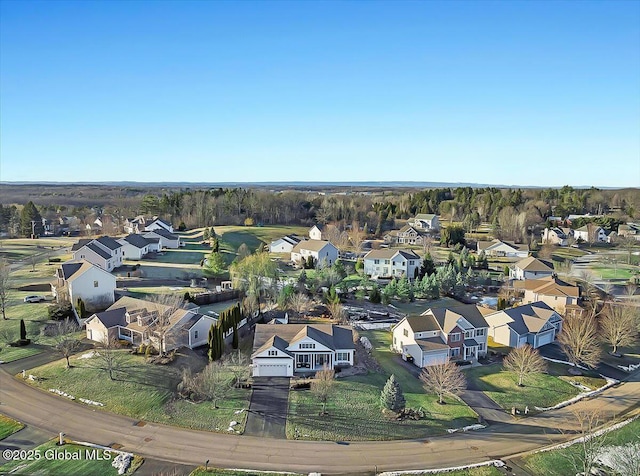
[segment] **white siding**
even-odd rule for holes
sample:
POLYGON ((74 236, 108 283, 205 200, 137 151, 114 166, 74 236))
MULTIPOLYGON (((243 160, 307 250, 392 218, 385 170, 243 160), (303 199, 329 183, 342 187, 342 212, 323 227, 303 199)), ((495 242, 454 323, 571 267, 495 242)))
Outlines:
POLYGON ((194 348, 208 343, 208 333, 211 326, 216 320, 204 317, 203 317, 193 326, 189 329, 190 341, 190 348, 194 348))
POLYGON ((446 362, 449 360, 449 352, 446 348, 445 350, 425 353, 423 354, 422 363, 422 367, 433 365, 446 362))
POLYGON ((103 309, 114 303, 114 294, 116 286, 116 277, 104 271, 92 267, 74 279, 71 279, 68 284, 69 294, 71 302, 75 304, 78 298, 83 300, 88 309, 93 310, 92 308, 97 305, 103 309))

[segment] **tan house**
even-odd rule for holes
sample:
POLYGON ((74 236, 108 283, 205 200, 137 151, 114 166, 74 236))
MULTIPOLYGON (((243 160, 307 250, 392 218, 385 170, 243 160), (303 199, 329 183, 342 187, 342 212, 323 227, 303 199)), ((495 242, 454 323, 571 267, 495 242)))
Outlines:
POLYGON ((406 225, 399 230, 392 230, 383 237, 385 242, 391 244, 403 244, 422 245, 427 236, 426 232, 415 228, 410 225, 406 225))
POLYGON ((408 225, 420 230, 425 231, 438 231, 440 227, 438 216, 434 214, 417 214, 415 217, 411 218, 407 221, 408 225))
POLYGON ((102 342, 106 339, 126 340, 135 346, 142 344, 152 344, 157 348, 162 348, 167 351, 183 347, 194 348, 208 343, 208 333, 211 325, 218 321, 214 318, 197 312, 198 308, 188 309, 176 309, 162 304, 130 297, 122 297, 105 311, 94 314, 86 320, 86 331, 88 339, 98 342, 102 342))
POLYGON ((497 239, 490 241, 477 241, 477 254, 484 252, 485 256, 492 257, 526 258, 529 254, 529 247, 525 244, 519 244, 509 241, 504 241, 497 239))
POLYGON ((309 238, 312 240, 329 240, 333 234, 334 236, 338 231, 336 225, 324 224, 317 224, 310 228, 309 233, 309 238))
POLYGON ((577 305, 580 292, 578 287, 563 281, 554 276, 551 276, 546 278, 517 281, 514 284, 514 288, 524 291, 523 304, 528 304, 536 302, 543 302, 560 314, 564 314, 568 308, 572 308, 577 305))
POLYGON ((567 246, 568 242, 568 237, 566 233, 562 229, 558 227, 551 228, 545 228, 542 235, 542 244, 550 244, 562 246, 567 246))
POLYGON ((537 279, 551 277, 554 273, 554 268, 544 262, 533 257, 529 257, 516 262, 510 269, 510 279, 520 280, 537 279))

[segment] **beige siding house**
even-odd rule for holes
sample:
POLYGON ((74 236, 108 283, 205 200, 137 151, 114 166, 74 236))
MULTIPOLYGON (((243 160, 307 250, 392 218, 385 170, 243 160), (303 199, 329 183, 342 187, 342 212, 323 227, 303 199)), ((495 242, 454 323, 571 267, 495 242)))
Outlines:
POLYGON ((510 279, 520 280, 533 279, 538 279, 550 277, 554 274, 554 269, 544 262, 533 257, 529 257, 515 263, 510 269, 510 279))
POLYGON ((327 241, 310 239, 300 242, 294 246, 291 252, 291 260, 295 263, 300 263, 304 260, 305 261, 311 256, 314 260, 317 267, 322 268, 326 266, 332 266, 338 258, 338 249, 331 243, 327 241))
POLYGON ((116 277, 103 269, 85 260, 72 261, 64 262, 56 271, 56 279, 51 285, 52 293, 58 302, 69 301, 75 305, 79 298, 83 301, 87 310, 91 311, 108 308, 114 301, 114 295, 116 287, 116 277))
POLYGON ((417 272, 422 264, 422 259, 414 252, 410 250, 386 249, 374 250, 367 253, 364 257, 364 271, 367 276, 378 278, 401 278, 405 276, 411 280, 415 278, 417 272))

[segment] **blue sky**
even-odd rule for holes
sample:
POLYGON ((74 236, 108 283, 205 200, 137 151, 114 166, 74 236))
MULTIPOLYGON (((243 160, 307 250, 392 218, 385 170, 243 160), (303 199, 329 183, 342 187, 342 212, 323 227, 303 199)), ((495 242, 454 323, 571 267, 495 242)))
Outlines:
POLYGON ((534 185, 640 186, 640 1, 443 2, 266 2, 6 1, 0 2, 0 181, 44 180, 69 181, 339 181, 402 180, 534 185))

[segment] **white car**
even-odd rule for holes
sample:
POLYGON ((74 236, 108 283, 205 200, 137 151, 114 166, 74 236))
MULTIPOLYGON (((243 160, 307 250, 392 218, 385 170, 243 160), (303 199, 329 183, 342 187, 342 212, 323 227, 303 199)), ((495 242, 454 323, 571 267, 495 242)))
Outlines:
POLYGON ((40 295, 32 295, 24 297, 24 301, 26 303, 34 303, 41 302, 45 301, 45 297, 40 295))

